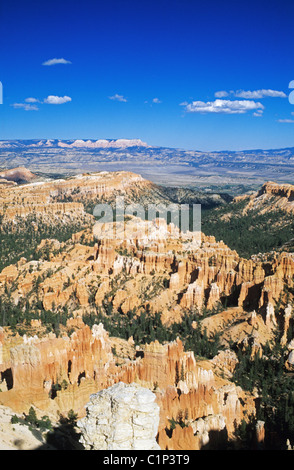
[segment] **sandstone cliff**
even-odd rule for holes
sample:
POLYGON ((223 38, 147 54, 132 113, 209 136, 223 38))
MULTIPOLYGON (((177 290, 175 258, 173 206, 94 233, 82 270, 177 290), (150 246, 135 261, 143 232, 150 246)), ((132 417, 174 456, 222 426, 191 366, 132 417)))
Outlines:
POLYGON ((235 201, 242 201, 240 200, 249 201, 245 207, 244 212, 245 213, 249 210, 257 210, 263 213, 277 209, 281 209, 287 213, 294 214, 294 204, 293 200, 294 190, 294 186, 290 184, 279 184, 272 182, 266 182, 261 188, 260 190, 250 196, 239 196, 235 198, 235 201))
POLYGON ((112 351, 112 341, 101 325, 94 327, 92 331, 80 322, 79 327, 70 337, 57 338, 51 335, 41 340, 37 338, 19 338, 17 344, 2 333, 1 347, 4 352, 0 367, 2 380, 0 398, 0 403, 11 408, 17 412, 27 411, 32 404, 40 410, 52 414, 59 412, 66 414, 70 409, 74 409, 82 419, 85 414, 85 407, 89 400, 89 396, 120 382, 127 384, 135 383, 154 391, 156 398, 156 402, 160 409, 157 440, 162 449, 178 449, 183 436, 179 429, 172 433, 167 432, 170 427, 170 420, 175 420, 188 409, 183 433, 189 433, 190 438, 186 443, 186 449, 199 449, 208 442, 209 430, 222 430, 226 428, 226 433, 233 434, 235 423, 239 422, 246 413, 254 413, 254 400, 238 387, 215 374, 213 362, 196 362, 193 352, 185 352, 180 340, 162 346, 157 342, 146 345, 142 352, 131 361, 126 359, 121 365, 116 365, 112 351), (179 381, 177 371, 182 367, 185 372, 179 381))

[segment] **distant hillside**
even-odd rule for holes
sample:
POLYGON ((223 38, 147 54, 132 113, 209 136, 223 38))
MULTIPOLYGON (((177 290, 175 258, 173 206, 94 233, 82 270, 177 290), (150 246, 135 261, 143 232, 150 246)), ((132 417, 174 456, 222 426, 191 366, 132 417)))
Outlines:
POLYGON ((31 172, 31 171, 24 167, 17 167, 19 168, 14 168, 6 170, 0 172, 0 179, 3 179, 7 181, 12 181, 18 183, 25 183, 30 182, 37 178, 37 176, 31 172))
POLYGON ((0 167, 9 168, 24 166, 34 173, 41 173, 49 175, 56 174, 67 176, 85 172, 110 171, 131 171, 139 174, 157 184, 163 184, 167 186, 175 186, 188 187, 193 189, 210 186, 213 191, 219 192, 219 186, 237 187, 242 186, 255 190, 267 181, 273 180, 279 183, 294 183, 294 147, 282 149, 208 152, 204 151, 151 146, 139 139, 96 139, 56 140, 37 139, 33 140, 22 140, 0 141, 0 167))
POLYGON ((232 202, 221 207, 206 211, 202 211, 202 231, 207 235, 214 235, 217 240, 222 240, 232 249, 236 249, 240 256, 249 257, 261 253, 266 253, 273 250, 282 251, 290 251, 294 249, 294 185, 280 185, 270 182, 266 182, 256 194, 236 197, 232 202))
POLYGON ((208 192, 194 189, 179 187, 165 187, 161 186, 161 191, 171 202, 179 204, 201 204, 203 209, 207 209, 220 206, 227 203, 232 201, 234 198, 225 192, 208 192))

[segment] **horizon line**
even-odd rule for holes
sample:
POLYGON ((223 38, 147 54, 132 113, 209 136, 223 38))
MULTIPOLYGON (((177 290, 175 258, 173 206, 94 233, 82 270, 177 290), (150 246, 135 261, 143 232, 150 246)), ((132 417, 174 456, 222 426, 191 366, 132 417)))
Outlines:
MULTIPOLYGON (((206 153, 237 152, 260 151, 272 151, 294 149, 294 142, 293 146, 281 147, 277 147, 261 148, 263 147, 256 148, 248 147, 250 148, 232 149, 225 149, 227 148, 216 150, 207 150, 195 149, 180 147, 170 147, 166 145, 158 145, 146 144, 147 147, 158 148, 177 149, 175 150, 190 151, 206 153)), ((128 140, 139 140, 143 143, 145 143, 141 138, 126 138, 121 137, 117 138, 69 138, 71 139, 64 138, 28 138, 4 139, 0 139, 0 142, 14 142, 21 141, 25 142, 30 141, 66 141, 95 141, 103 140, 107 141, 128 140)))

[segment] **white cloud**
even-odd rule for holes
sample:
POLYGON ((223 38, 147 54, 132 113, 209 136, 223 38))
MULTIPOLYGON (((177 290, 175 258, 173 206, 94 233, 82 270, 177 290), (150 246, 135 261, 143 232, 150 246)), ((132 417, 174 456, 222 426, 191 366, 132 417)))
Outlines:
POLYGON ((59 58, 55 58, 46 61, 42 63, 42 65, 49 66, 55 65, 58 64, 71 64, 71 62, 63 58, 57 59, 59 58))
POLYGON ((263 89, 259 90, 249 91, 239 90, 234 92, 234 96, 247 99, 261 99, 267 97, 275 97, 286 98, 287 96, 284 92, 275 90, 267 89, 263 89))
POLYGON ((162 102, 157 98, 155 98, 151 101, 154 103, 158 103, 158 104, 162 102))
POLYGON ((253 101, 247 100, 228 100, 216 99, 215 101, 211 102, 194 101, 191 103, 186 105, 186 111, 190 113, 213 113, 236 114, 243 114, 249 111, 253 110, 264 109, 264 107, 261 103, 253 101))
POLYGON ((229 93, 226 91, 219 91, 215 93, 215 97, 218 98, 223 98, 229 96, 229 93))
POLYGON ((72 99, 68 96, 58 97, 60 96, 49 95, 45 100, 44 98, 44 103, 51 104, 56 104, 56 105, 60 104, 64 104, 64 103, 72 101, 72 99))
POLYGON ((125 99, 123 95, 116 94, 114 95, 109 97, 109 99, 116 101, 124 102, 128 102, 127 101, 126 97, 125 99))
POLYGON ((25 99, 25 102, 30 103, 37 103, 40 101, 38 100, 37 99, 32 97, 29 97, 25 99))
POLYGON ((269 89, 258 89, 260 90, 247 91, 243 90, 239 90, 235 91, 231 90, 229 92, 225 91, 218 91, 215 93, 215 97, 218 98, 222 98, 227 97, 230 95, 234 96, 238 98, 249 99, 260 99, 268 97, 276 97, 285 98, 288 96, 282 91, 275 90, 269 89))
POLYGON ((292 119, 279 119, 278 122, 283 123, 294 123, 294 120, 292 119))
POLYGON ((16 109, 24 109, 26 111, 37 111, 40 109, 35 105, 23 103, 15 103, 10 106, 12 106, 16 109))
POLYGON ((257 117, 261 117, 263 114, 263 110, 261 109, 256 110, 253 114, 253 116, 257 117))

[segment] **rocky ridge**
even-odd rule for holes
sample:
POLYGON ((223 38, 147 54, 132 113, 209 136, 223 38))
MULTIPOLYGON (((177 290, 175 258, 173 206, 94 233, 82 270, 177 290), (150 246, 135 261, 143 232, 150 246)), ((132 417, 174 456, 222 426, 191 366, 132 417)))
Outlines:
POLYGON ((245 195, 236 197, 234 201, 248 201, 243 211, 245 213, 251 210, 257 210, 261 213, 265 213, 269 210, 271 211, 279 209, 293 215, 294 211, 294 186, 290 184, 277 184, 273 182, 267 182, 262 185, 261 189, 255 193, 249 196, 245 195))
POLYGON ((104 196, 108 198, 119 190, 123 194, 131 190, 133 195, 142 189, 150 187, 151 184, 138 175, 127 172, 120 172, 112 173, 102 172, 94 174, 82 174, 71 178, 54 180, 33 182, 25 185, 17 185, 10 189, 9 187, 0 187, 1 214, 4 218, 3 223, 10 221, 14 221, 18 217, 26 217, 31 214, 41 215, 45 213, 49 215, 60 211, 61 215, 67 211, 76 213, 77 218, 81 217, 84 211, 84 207, 82 203, 86 201, 97 200, 102 201, 104 196))

